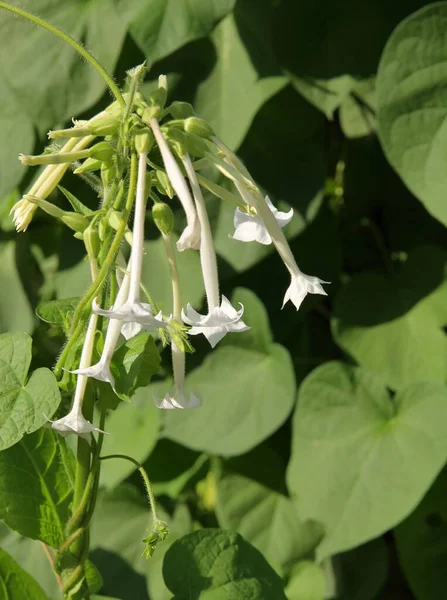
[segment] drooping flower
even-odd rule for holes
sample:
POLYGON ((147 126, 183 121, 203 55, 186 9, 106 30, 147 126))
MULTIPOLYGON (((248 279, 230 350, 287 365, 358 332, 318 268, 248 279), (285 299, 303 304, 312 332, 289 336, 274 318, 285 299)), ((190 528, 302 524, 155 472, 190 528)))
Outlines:
MULTIPOLYGON (((247 242, 256 241, 264 245, 268 245, 272 243, 272 239, 261 217, 250 208, 246 211, 236 208, 234 216, 234 222, 235 232, 232 238, 240 241, 247 242)), ((293 208, 288 213, 284 212, 278 211, 270 200, 266 195, 265 201, 275 218, 279 226, 283 228, 290 222, 293 216, 293 208)))
POLYGON ((328 284, 329 282, 321 280, 317 277, 307 275, 298 270, 298 272, 292 275, 291 282, 285 294, 282 307, 284 307, 285 303, 290 300, 295 306, 298 311, 302 302, 308 293, 315 294, 327 295, 321 284, 328 284))
POLYGON ((211 230, 202 193, 189 155, 187 155, 182 159, 191 184, 201 227, 200 257, 203 277, 208 306, 208 315, 200 315, 188 304, 186 312, 182 311, 182 317, 184 322, 192 326, 188 333, 192 335, 203 333, 213 348, 228 332, 243 332, 250 328, 242 321, 243 307, 238 312, 234 309, 228 299, 223 296, 219 307, 219 293, 217 263, 211 230))
POLYGON ((198 249, 200 245, 201 230, 200 224, 194 204, 186 181, 182 174, 174 156, 171 151, 168 144, 164 138, 157 120, 152 117, 150 124, 162 156, 166 171, 173 188, 179 199, 184 209, 187 221, 187 225, 177 242, 177 247, 180 252, 186 249, 198 249))
POLYGON ((125 329, 126 337, 131 337, 143 329, 152 333, 156 332, 159 328, 166 327, 167 323, 163 321, 161 313, 154 316, 150 305, 140 301, 140 295, 141 275, 143 256, 145 210, 146 195, 145 191, 146 179, 146 153, 139 154, 139 162, 135 208, 132 249, 130 260, 130 274, 129 291, 127 299, 121 306, 107 310, 103 310, 94 303, 93 308, 94 312, 110 319, 116 319, 129 325, 125 329))
MULTIPOLYGON (((87 380, 87 376, 83 374, 78 374, 72 408, 66 416, 54 421, 49 420, 52 428, 64 437, 74 434, 89 440, 93 431, 107 433, 97 428, 84 417, 82 413, 82 409, 87 380)), ((80 368, 81 370, 89 366, 91 360, 97 321, 97 315, 93 313, 90 317, 80 361, 80 368)))

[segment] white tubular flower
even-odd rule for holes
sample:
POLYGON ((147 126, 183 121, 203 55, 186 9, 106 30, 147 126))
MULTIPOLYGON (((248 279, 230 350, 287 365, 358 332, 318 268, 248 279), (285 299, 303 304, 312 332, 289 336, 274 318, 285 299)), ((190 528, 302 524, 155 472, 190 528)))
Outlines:
POLYGON ((221 307, 214 307, 210 309, 207 315, 201 315, 192 308, 190 304, 187 305, 186 313, 182 310, 182 317, 184 322, 192 326, 188 333, 191 335, 196 335, 202 333, 206 338, 213 349, 217 344, 227 333, 232 332, 241 333, 251 328, 241 320, 244 310, 243 305, 240 303, 241 309, 238 311, 234 308, 226 297, 222 295, 221 307))
POLYGON ((222 301, 219 307, 219 293, 217 265, 211 230, 204 201, 190 157, 187 154, 183 160, 185 168, 191 183, 201 227, 201 236, 200 255, 203 277, 208 305, 208 315, 200 315, 188 304, 186 312, 182 311, 182 317, 184 322, 192 326, 189 332, 192 336, 203 333, 213 348, 228 332, 243 332, 250 328, 241 320, 243 313, 243 306, 238 312, 234 309, 228 299, 222 296, 222 301))
MULTIPOLYGON (((184 389, 185 377, 185 352, 181 349, 172 340, 171 348, 174 382, 174 387, 161 399, 154 397, 154 403, 158 408, 166 410, 195 408, 201 406, 202 402, 199 396, 193 393, 186 393, 184 389)), ((162 233, 163 239, 168 257, 172 286, 173 308, 173 317, 179 322, 181 322, 181 301, 179 279, 177 265, 172 238, 171 234, 162 233)))
POLYGON ((132 248, 130 262, 130 272, 129 293, 126 301, 119 307, 106 310, 101 309, 94 303, 93 310, 100 315, 129 324, 126 330, 126 336, 131 337, 143 329, 152 333, 156 332, 159 328, 166 327, 167 323, 162 320, 160 313, 154 317, 151 306, 140 302, 140 287, 143 256, 145 205, 146 198, 145 191, 146 153, 140 153, 139 158, 139 163, 135 209, 132 248))
MULTIPOLYGON (((31 188, 24 197, 13 206, 10 212, 13 216, 13 221, 16 227, 17 232, 23 232, 27 229, 38 206, 27 199, 27 195, 38 197, 40 199, 46 199, 55 188, 69 167, 69 163, 55 165, 50 165, 46 167, 31 188)), ((93 136, 88 136, 82 139, 76 138, 71 139, 62 147, 61 152, 67 152, 81 150, 88 146, 94 138, 93 136)))
POLYGON ((163 136, 157 120, 154 117, 150 122, 151 127, 163 158, 164 165, 172 186, 182 205, 186 215, 187 225, 177 242, 177 248, 180 252, 186 249, 198 249, 200 245, 200 236, 201 238, 200 224, 194 204, 186 181, 181 172, 176 160, 163 136))
POLYGON ((282 307, 284 307, 285 303, 290 300, 295 306, 298 311, 302 302, 308 293, 315 294, 327 295, 327 294, 320 284, 325 284, 330 283, 313 276, 309 276, 303 273, 298 268, 298 272, 292 275, 291 283, 285 294, 282 307))
MULTIPOLYGON (((256 241, 264 245, 268 245, 272 243, 272 239, 261 217, 257 214, 249 210, 249 212, 236 208, 234 216, 234 222, 235 232, 232 238, 240 241, 247 242, 256 241)), ((265 201, 275 218, 279 226, 283 228, 290 222, 293 216, 293 209, 286 213, 277 210, 270 200, 266 195, 265 201)))
MULTIPOLYGON (((82 407, 87 381, 87 376, 79 373, 77 380, 72 409, 70 410, 69 414, 62 418, 55 421, 49 420, 52 428, 64 437, 71 434, 75 434, 90 441, 91 432, 95 431, 105 433, 107 433, 93 426, 90 422, 86 420, 82 413, 82 407)), ((90 365, 92 354, 97 321, 97 315, 93 313, 90 317, 89 323, 81 356, 80 364, 81 370, 90 365)))

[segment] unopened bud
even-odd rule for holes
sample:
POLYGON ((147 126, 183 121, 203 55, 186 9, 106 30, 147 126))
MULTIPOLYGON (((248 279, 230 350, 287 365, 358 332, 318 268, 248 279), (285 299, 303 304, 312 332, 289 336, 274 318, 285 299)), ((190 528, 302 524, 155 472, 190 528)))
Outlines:
POLYGON ((195 116, 194 109, 192 105, 186 102, 175 101, 170 105, 169 109, 171 114, 174 119, 185 119, 195 116))
POLYGON ((184 128, 186 132, 194 134, 201 138, 210 139, 215 135, 212 129, 205 120, 197 117, 188 117, 184 122, 184 128))
POLYGON ((147 128, 145 128, 136 132, 134 138, 135 148, 138 154, 142 154, 143 153, 148 154, 152 148, 154 143, 154 137, 151 130, 147 128))
POLYGON ((97 257, 99 254, 101 246, 98 230, 92 223, 90 226, 86 228, 83 234, 84 243, 89 257, 97 257))
POLYGON ((159 192, 168 196, 171 200, 174 196, 174 191, 172 185, 168 176, 165 171, 157 170, 156 173, 156 179, 155 184, 159 192))
POLYGON ((100 169, 103 164, 103 162, 97 159, 93 158, 87 158, 81 165, 74 170, 74 174, 80 174, 88 172, 91 172, 100 169))
POLYGON ((114 147, 109 143, 104 141, 96 144, 88 151, 88 156, 103 162, 107 162, 111 160, 114 154, 114 147))
POLYGON ((149 125, 152 118, 154 118, 158 119, 161 113, 161 107, 157 105, 155 106, 149 106, 145 108, 142 112, 141 117, 142 121, 146 124, 149 125))
POLYGON ((154 203, 152 210, 152 215, 155 223, 160 232, 165 235, 168 235, 172 233, 174 226, 174 216, 172 211, 170 207, 165 203, 161 202, 154 203))
POLYGON ((181 131, 175 128, 170 128, 162 131, 169 143, 174 147, 177 154, 181 157, 185 156, 187 152, 187 148, 186 135, 181 131))

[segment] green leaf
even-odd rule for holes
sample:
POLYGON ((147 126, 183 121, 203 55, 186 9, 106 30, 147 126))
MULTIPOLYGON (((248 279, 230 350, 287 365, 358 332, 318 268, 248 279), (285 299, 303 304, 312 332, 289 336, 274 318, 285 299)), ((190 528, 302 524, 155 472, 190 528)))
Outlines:
POLYGON ((444 566, 447 555, 447 510, 445 500, 447 492, 447 469, 444 469, 440 474, 421 502, 410 516, 395 529, 395 536, 399 560, 407 580, 417 600, 438 600, 442 597, 447 584, 447 575, 444 566))
POLYGON ((444 386, 435 382, 417 382, 405 388, 392 398, 382 381, 368 371, 333 362, 318 368, 305 379, 299 391, 298 406, 293 419, 292 457, 288 470, 288 484, 295 494, 301 517, 321 522, 326 530, 326 535, 317 550, 318 559, 349 549, 377 536, 394 526, 407 516, 420 500, 446 461, 447 449, 445 430, 447 423, 447 394, 444 386))
POLYGON ((63 194, 67 199, 71 205, 74 211, 81 214, 87 215, 92 212, 88 207, 83 204, 77 197, 68 190, 59 184, 57 187, 63 194))
MULTIPOLYGON (((141 389, 133 396, 131 406, 127 404, 120 404, 117 408, 108 418, 106 424, 106 430, 110 435, 104 437, 103 455, 114 454, 127 454, 142 464, 154 447, 157 440, 160 421, 160 413, 145 390, 141 389)), ((112 459, 103 461, 101 469, 101 483, 105 486, 110 488, 114 487, 129 476, 136 469, 130 462, 118 459, 112 459)))
MULTIPOLYGON (((0 93, 1 102, 0 125, 0 131, 1 139, 8 142, 0 144, 0 164, 4 165, 0 172, 0 199, 9 193, 18 185, 24 174, 24 168, 18 160, 11 160, 11 157, 16 157, 20 153, 31 154, 33 150, 35 137, 34 133, 33 124, 28 115, 24 114, 20 112, 20 104, 16 102, 12 93, 7 90, 8 86, 4 85, 0 93)), ((8 229, 13 231, 12 217, 5 214, 2 209, 2 227, 4 222, 8 224, 8 229)), ((5 15, 3 10, 2 21, 5 15)), ((0 25, 0 32, 3 30, 0 25)))
POLYGON ((40 319, 47 323, 63 326, 65 330, 80 300, 79 296, 74 298, 67 298, 59 300, 53 300, 39 304, 36 309, 36 313, 40 319))
POLYGON ((0 548, 0 595, 7 600, 23 600, 27 598, 34 600, 48 600, 48 598, 36 581, 11 558, 6 551, 0 548))
POLYGON ((276 93, 286 85, 287 81, 285 77, 268 77, 260 79, 251 61, 250 57, 238 32, 233 15, 228 15, 218 26, 211 36, 214 43, 217 55, 216 64, 211 74, 198 87, 194 104, 198 114, 205 119, 230 148, 236 149, 240 145, 248 130, 255 114, 265 101, 276 93))
POLYGON ((446 254, 441 249, 433 247, 420 247, 412 252, 397 274, 383 275, 372 273, 362 273, 354 277, 336 296, 333 327, 335 341, 362 365, 382 376, 394 390, 413 381, 424 379, 444 382, 447 377, 447 339, 441 328, 447 321, 447 313, 439 307, 447 300, 447 285, 444 281, 446 254))
POLYGON ((217 499, 216 512, 220 526, 240 533, 246 540, 252 544, 269 560, 270 564, 286 569, 290 568, 294 563, 310 554, 318 544, 322 536, 322 529, 315 523, 301 521, 294 503, 288 496, 284 481, 285 465, 275 453, 267 447, 260 446, 248 454, 236 459, 225 461, 223 477, 217 483, 217 499), (267 476, 272 481, 264 481, 267 476))
POLYGON ((335 112, 349 96, 355 84, 355 80, 350 75, 343 75, 328 80, 305 77, 300 77, 291 75, 291 82, 294 88, 310 103, 324 113, 327 118, 333 120, 335 112))
MULTIPOLYGON (((47 31, 3 10, 0 25, 0 35, 3 47, 9 50, 0 57, 0 67, 3 78, 10 83, 2 87, 0 98, 2 109, 2 119, 9 106, 19 106, 20 111, 13 123, 31 120, 38 128, 40 132, 84 111, 98 101, 105 90, 106 85, 100 75, 68 45, 47 31), (70 73, 70 77, 64 77, 65 73, 70 73)), ((71 2, 61 4, 58 0, 46 0, 39 5, 39 16, 84 43, 105 68, 113 72, 125 37, 125 26, 117 11, 114 0, 92 0, 87 3, 71 2)), ((33 12, 36 8, 34 0, 23 0, 21 8, 33 12)), ((11 131, 6 139, 16 140, 17 135, 11 131)))
POLYGON ((447 49, 445 44, 444 33, 447 26, 447 2, 437 2, 421 9, 400 23, 388 40, 380 62, 377 80, 378 130, 382 144, 389 161, 412 192, 418 197, 433 216, 447 226, 447 206, 445 200, 445 190, 447 179, 445 170, 447 133, 446 123, 447 111, 446 103, 447 93, 443 65, 447 58, 447 49))
POLYGON ((115 352, 113 362, 119 374, 116 378, 116 389, 119 396, 126 400, 130 400, 137 389, 148 385, 153 375, 159 372, 161 359, 153 337, 148 333, 143 331, 138 334, 121 345, 115 352))
POLYGON ((14 241, 0 243, 0 287, 3 291, 0 301, 0 332, 19 330, 31 333, 34 327, 34 320, 30 305, 19 276, 16 261, 16 245, 14 241))
MULTIPOLYGON (((13 219, 11 213, 12 208, 21 198, 20 192, 18 188, 14 188, 10 193, 5 193, 7 194, 0 198, 0 229, 7 232, 14 231, 15 227, 14 226, 13 219)), ((8 146, 8 158, 4 160, 10 162, 10 157, 9 153, 10 149, 8 146)))
POLYGON ((351 92, 343 101, 340 107, 340 124, 345 136, 351 138, 356 138, 366 136, 372 134, 376 128, 376 117, 375 112, 376 106, 375 77, 356 82, 351 92))
POLYGON ((47 422, 47 417, 51 417, 59 405, 60 401, 60 394, 56 379, 51 371, 45 368, 38 369, 32 373, 28 381, 26 379, 31 357, 32 340, 26 333, 8 333, 0 335, 0 396, 2 400, 2 410, 0 414, 0 450, 6 449, 19 441, 25 433, 34 432, 47 422))
POLYGON ((64 440, 50 429, 41 429, 36 432, 26 436, 14 446, 0 453, 0 478, 2 482, 0 493, 0 517, 10 528, 27 537, 39 540, 57 549, 64 541, 64 527, 69 517, 69 509, 73 487, 72 465, 73 457, 66 447, 64 440))
POLYGON ((206 529, 188 534, 173 544, 166 554, 163 566, 163 575, 167 586, 175 596, 175 600, 192 600, 206 597, 207 600, 221 600, 224 595, 236 600, 285 600, 282 580, 271 568, 261 554, 238 534, 226 532, 218 529, 206 529))
POLYGON ((150 5, 144 0, 138 0, 130 4, 124 0, 120 0, 119 5, 121 13, 130 24, 130 32, 136 43, 145 54, 150 66, 156 61, 170 54, 187 43, 199 38, 207 36, 217 22, 232 10, 236 0, 220 0, 216 2, 205 0, 154 0, 150 5))
POLYGON ((310 561, 301 561, 294 569, 286 588, 286 595, 288 600, 324 600, 326 584, 324 571, 316 564, 310 561))
POLYGON ((207 357, 202 365, 187 376, 186 384, 188 389, 199 394, 203 401, 203 406, 196 410, 184 411, 166 411, 164 435, 170 439, 193 449, 228 456, 236 455, 246 452, 265 439, 280 427, 291 411, 295 400, 295 380, 290 356, 286 349, 276 344, 271 344, 267 353, 230 346, 220 348, 207 357))
POLYGON ((43 546, 39 541, 23 537, 9 529, 0 521, 0 542, 1 548, 9 554, 25 571, 30 574, 42 588, 49 598, 57 598, 60 593, 60 588, 43 546))

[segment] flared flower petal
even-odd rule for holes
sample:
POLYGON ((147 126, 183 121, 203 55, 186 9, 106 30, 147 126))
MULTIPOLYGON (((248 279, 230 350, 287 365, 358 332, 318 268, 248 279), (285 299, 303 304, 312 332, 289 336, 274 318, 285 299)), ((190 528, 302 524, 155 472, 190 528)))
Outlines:
POLYGON ((69 372, 76 374, 82 375, 102 381, 106 382, 111 384, 114 389, 115 385, 115 380, 111 372, 110 365, 111 363, 101 360, 97 364, 84 368, 80 368, 69 372))
MULTIPOLYGON (((262 218, 256 214, 250 214, 237 208, 234 215, 234 222, 235 232, 232 238, 240 241, 247 242, 256 241, 264 245, 268 245, 272 243, 272 239, 262 218)), ((285 227, 291 220, 293 216, 293 209, 286 213, 277 210, 266 195, 265 201, 270 210, 281 228, 285 227)))
POLYGON ((48 420, 51 422, 51 428, 58 432, 61 436, 66 437, 71 434, 75 434, 90 441, 90 436, 93 431, 104 433, 107 433, 95 427, 88 421, 76 410, 72 410, 69 414, 62 418, 55 421, 48 420))
POLYGON ((321 284, 326 284, 330 283, 313 276, 309 276, 299 271, 297 274, 292 276, 291 283, 285 294, 282 309, 286 302, 290 300, 295 306, 298 311, 302 302, 308 293, 315 294, 327 295, 321 284))
POLYGON ((221 307, 212 308, 207 315, 202 315, 195 311, 188 303, 186 313, 182 309, 182 318, 184 322, 192 326, 188 333, 191 335, 197 335, 201 333, 205 336, 213 349, 221 339, 229 332, 243 332, 250 329, 241 319, 244 311, 243 305, 239 311, 234 308, 226 297, 222 295, 221 307))
POLYGON ((101 309, 96 303, 93 303, 93 311, 100 315, 110 319, 113 319, 132 324, 133 328, 126 328, 126 334, 136 331, 137 334, 142 328, 151 333, 155 332, 160 328, 166 327, 168 323, 162 320, 160 312, 154 318, 151 306, 145 303, 141 303, 137 301, 128 301, 117 309, 105 310, 101 309), (139 326, 138 331, 135 325, 139 326))
POLYGON ((196 219, 193 223, 193 225, 188 225, 185 227, 176 244, 178 251, 181 252, 188 249, 198 249, 200 246, 200 238, 201 234, 199 221, 196 219))
POLYGON ((188 409, 200 407, 202 404, 201 398, 197 395, 193 393, 189 393, 176 394, 174 388, 161 399, 154 397, 153 399, 155 404, 158 408, 166 410, 181 409, 188 409))

